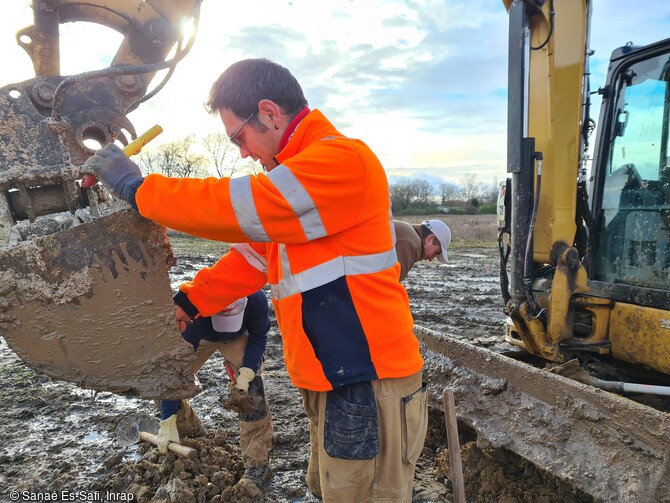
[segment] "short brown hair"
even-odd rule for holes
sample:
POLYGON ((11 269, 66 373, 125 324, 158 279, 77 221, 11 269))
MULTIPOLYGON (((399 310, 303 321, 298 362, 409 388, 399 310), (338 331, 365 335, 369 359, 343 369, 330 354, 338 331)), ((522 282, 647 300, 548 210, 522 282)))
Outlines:
POLYGON ((303 91, 296 78, 284 67, 265 58, 243 60, 235 63, 225 70, 212 85, 206 106, 211 114, 216 114, 221 109, 228 109, 241 118, 246 118, 258 110, 258 102, 264 99, 268 99, 280 106, 284 114, 292 118, 308 104, 303 91))

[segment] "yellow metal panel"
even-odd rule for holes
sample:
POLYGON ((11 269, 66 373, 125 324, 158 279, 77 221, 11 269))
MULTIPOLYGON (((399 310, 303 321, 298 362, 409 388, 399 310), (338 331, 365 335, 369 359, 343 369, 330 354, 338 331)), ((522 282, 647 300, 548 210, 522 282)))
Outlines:
MULTIPOLYGON (((549 41, 542 49, 530 51, 529 136, 536 138, 536 150, 542 152, 544 158, 542 176, 541 197, 535 233, 534 247, 535 261, 548 264, 552 244, 559 240, 573 244, 575 232, 576 183, 578 172, 580 141, 580 125, 582 109, 582 77, 584 70, 587 14, 584 0, 562 0, 556 9, 553 32, 549 41)), ((540 47, 549 35, 550 29, 549 7, 551 2, 546 2, 543 8, 543 16, 537 15, 531 19, 531 46, 540 47)))
MULTIPOLYGON (((608 340, 610 317, 613 302, 609 299, 585 296, 575 296, 573 299, 575 306, 575 310, 584 310, 591 313, 591 335, 579 341, 584 344, 592 344, 604 342, 608 340)), ((596 350, 602 354, 611 353, 604 346, 596 350)))
POLYGON ((666 373, 670 373, 670 312, 662 310, 625 304, 617 304, 613 309, 610 321, 610 340, 612 347, 612 353, 615 358, 633 363, 646 365, 656 370, 666 373))
POLYGON ((577 252, 574 248, 570 248, 566 253, 564 253, 556 267, 550 297, 550 308, 548 311, 548 340, 553 346, 557 347, 560 342, 573 336, 573 323, 570 302, 570 300, 575 293, 583 293, 588 291, 586 270, 581 266, 576 272, 570 271, 566 264, 565 255, 571 253, 577 256, 577 252))

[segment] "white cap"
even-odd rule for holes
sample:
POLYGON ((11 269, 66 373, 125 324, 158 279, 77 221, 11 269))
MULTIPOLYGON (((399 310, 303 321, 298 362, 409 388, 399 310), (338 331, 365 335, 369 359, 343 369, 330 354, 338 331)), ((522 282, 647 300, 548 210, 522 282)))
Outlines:
POLYGON ((238 332, 242 326, 245 310, 247 303, 247 296, 234 302, 215 315, 211 316, 212 325, 215 331, 220 332, 238 332))
POLYGON ((421 224, 427 227, 431 233, 435 235, 440 243, 441 249, 441 253, 437 257, 439 261, 445 264, 447 263, 447 253, 451 240, 451 232, 448 226, 442 221, 433 219, 425 221, 421 224))

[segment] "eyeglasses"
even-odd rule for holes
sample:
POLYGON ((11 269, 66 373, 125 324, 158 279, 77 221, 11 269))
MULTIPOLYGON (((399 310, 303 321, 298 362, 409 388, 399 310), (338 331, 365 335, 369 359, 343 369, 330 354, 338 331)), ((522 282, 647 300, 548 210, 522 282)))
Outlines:
POLYGON ((241 143, 237 140, 237 136, 241 133, 241 131, 244 127, 251 119, 255 114, 257 112, 253 112, 240 126, 229 138, 230 142, 236 146, 237 147, 241 149, 241 143))

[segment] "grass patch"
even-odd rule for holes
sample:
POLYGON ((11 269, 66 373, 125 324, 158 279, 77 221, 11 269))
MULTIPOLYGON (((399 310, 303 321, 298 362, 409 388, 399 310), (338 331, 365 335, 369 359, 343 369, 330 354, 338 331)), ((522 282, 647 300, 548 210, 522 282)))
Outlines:
POLYGON ((413 224, 417 224, 429 219, 436 219, 445 222, 449 227, 452 233, 452 241, 451 246, 455 248, 472 247, 497 247, 498 232, 497 227, 497 215, 488 214, 466 215, 442 214, 430 215, 410 216, 404 215, 396 217, 397 220, 403 220, 413 224))
MULTIPOLYGON (((488 214, 466 215, 442 214, 435 214, 431 215, 404 215, 396 216, 396 220, 402 220, 413 224, 422 222, 429 219, 435 219, 443 221, 449 226, 452 233, 452 247, 456 248, 471 247, 497 247, 498 232, 497 227, 497 215, 488 214)), ((219 257, 228 252, 230 248, 230 243, 215 241, 191 236, 185 233, 169 229, 168 235, 175 253, 180 256, 197 256, 208 255, 219 257)))
POLYGON ((167 233, 172 247, 175 253, 180 256, 192 256, 211 255, 219 257, 228 252, 230 248, 230 243, 218 241, 209 240, 192 236, 188 234, 170 229, 167 233))

